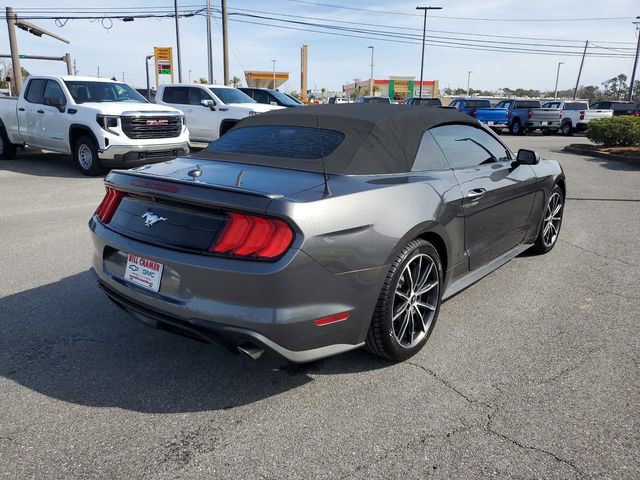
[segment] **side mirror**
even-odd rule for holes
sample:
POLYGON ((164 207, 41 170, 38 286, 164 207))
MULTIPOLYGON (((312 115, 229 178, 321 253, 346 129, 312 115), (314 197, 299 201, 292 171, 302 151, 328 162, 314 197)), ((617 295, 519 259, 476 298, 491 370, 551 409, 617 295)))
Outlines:
POLYGON ((516 161, 518 164, 529 165, 537 165, 540 161, 540 155, 536 152, 532 150, 524 149, 519 149, 517 155, 516 161))
POLYGON ((210 99, 205 99, 200 101, 201 105, 210 108, 211 110, 215 110, 215 104, 214 100, 210 99))
POLYGON ((57 108, 60 112, 64 112, 65 109, 63 103, 62 99, 58 97, 45 97, 43 101, 44 106, 45 105, 50 106, 57 108))

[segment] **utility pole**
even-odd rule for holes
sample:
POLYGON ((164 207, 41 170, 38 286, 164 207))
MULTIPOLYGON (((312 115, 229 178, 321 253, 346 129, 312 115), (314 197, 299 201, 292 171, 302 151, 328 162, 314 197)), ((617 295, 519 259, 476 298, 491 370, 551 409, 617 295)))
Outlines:
POLYGON ((100 78, 100 67, 98 64, 97 69, 97 77, 100 78))
POLYGON ((125 73, 123 70, 122 75, 122 82, 125 83, 125 73))
POLYGON ((222 31, 223 39, 223 69, 224 85, 229 85, 229 74, 228 51, 228 38, 227 7, 226 0, 221 0, 222 31))
POLYGON ((191 77, 192 69, 189 69, 188 72, 188 83, 191 83, 191 77))
POLYGON ((276 87, 276 74, 275 65, 277 61, 272 59, 271 61, 273 65, 273 88, 275 91, 276 87))
POLYGON ((554 100, 557 100, 558 82, 559 80, 560 66, 565 63, 563 62, 558 62, 556 80, 555 85, 554 96, 554 100))
POLYGON ((304 43, 301 48, 301 68, 300 70, 301 74, 300 100, 305 104, 307 100, 307 81, 308 45, 304 43))
POLYGON ((73 63, 73 75, 76 76, 77 76, 77 72, 78 73, 76 60, 74 58, 73 63))
POLYGON ((180 40, 179 27, 178 4, 178 0, 174 0, 175 23, 176 33, 177 58, 178 68, 178 79, 179 83, 182 83, 181 57, 180 40))
MULTIPOLYGON (((629 90, 629 101, 632 101, 634 92, 634 85, 637 67, 638 61, 638 57, 640 54, 640 22, 636 21, 637 22, 633 22, 636 26, 637 33, 638 37, 638 41, 637 46, 631 78, 629 90)), ((636 19, 640 19, 639 15, 636 19)))
POLYGON ((64 60, 66 64, 67 69, 67 73, 68 75, 72 75, 74 68, 72 65, 72 61, 71 56, 69 53, 66 53, 63 57, 64 60))
POLYGON ((208 83, 211 84, 213 83, 213 56, 212 49, 211 26, 211 0, 207 0, 206 12, 207 16, 207 50, 208 72, 208 83))
POLYGON ((145 58, 146 81, 147 87, 147 100, 151 101, 151 97, 150 82, 148 66, 148 60, 154 58, 154 55, 147 55, 145 58))
POLYGON ((424 57, 426 37, 426 30, 427 12, 430 10, 441 10, 443 7, 434 7, 428 6, 430 7, 416 7, 416 10, 423 10, 424 12, 423 34, 422 45, 421 65, 420 76, 420 82, 419 97, 422 98, 423 79, 424 61, 424 57))
POLYGON ((374 46, 370 46, 367 48, 371 49, 371 55, 370 70, 369 95, 373 96, 374 74, 374 46))
POLYGON ((474 71, 468 71, 468 76, 467 87, 466 96, 469 97, 470 91, 470 77, 473 72, 474 71))
POLYGON ((577 91, 578 89, 584 62, 588 46, 589 41, 587 40, 585 43, 585 45, 578 74, 575 87, 574 89, 573 100, 575 100, 577 96, 577 91))

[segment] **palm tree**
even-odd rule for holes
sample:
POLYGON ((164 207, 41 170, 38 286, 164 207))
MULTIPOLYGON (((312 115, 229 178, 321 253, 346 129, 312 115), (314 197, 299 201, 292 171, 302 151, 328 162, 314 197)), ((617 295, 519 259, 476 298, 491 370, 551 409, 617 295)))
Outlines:
POLYGON ((232 77, 231 83, 233 87, 238 88, 241 84, 241 80, 239 77, 235 76, 232 77))

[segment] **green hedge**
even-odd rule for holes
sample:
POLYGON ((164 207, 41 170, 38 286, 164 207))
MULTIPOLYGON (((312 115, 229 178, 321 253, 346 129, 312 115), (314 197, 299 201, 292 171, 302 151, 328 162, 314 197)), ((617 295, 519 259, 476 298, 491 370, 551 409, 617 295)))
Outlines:
POLYGON ((592 141, 607 147, 616 146, 640 146, 640 117, 624 115, 610 118, 593 120, 589 124, 587 132, 587 137, 592 141))

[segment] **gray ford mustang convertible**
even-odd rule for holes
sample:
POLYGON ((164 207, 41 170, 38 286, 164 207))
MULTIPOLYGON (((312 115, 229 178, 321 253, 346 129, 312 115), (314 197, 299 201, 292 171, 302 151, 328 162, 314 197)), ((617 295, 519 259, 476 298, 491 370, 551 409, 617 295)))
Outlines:
POLYGON ((422 348, 434 328, 441 303, 529 248, 543 254, 554 248, 561 226, 566 183, 560 165, 525 149, 514 155, 496 135, 467 115, 452 110, 376 104, 346 104, 282 110, 246 118, 201 153, 127 171, 112 171, 106 179, 106 195, 89 223, 95 248, 93 266, 99 285, 110 299, 141 321, 208 341, 215 341, 257 359, 266 347, 294 362, 309 361, 364 346, 376 354, 394 360, 408 359, 422 348))

